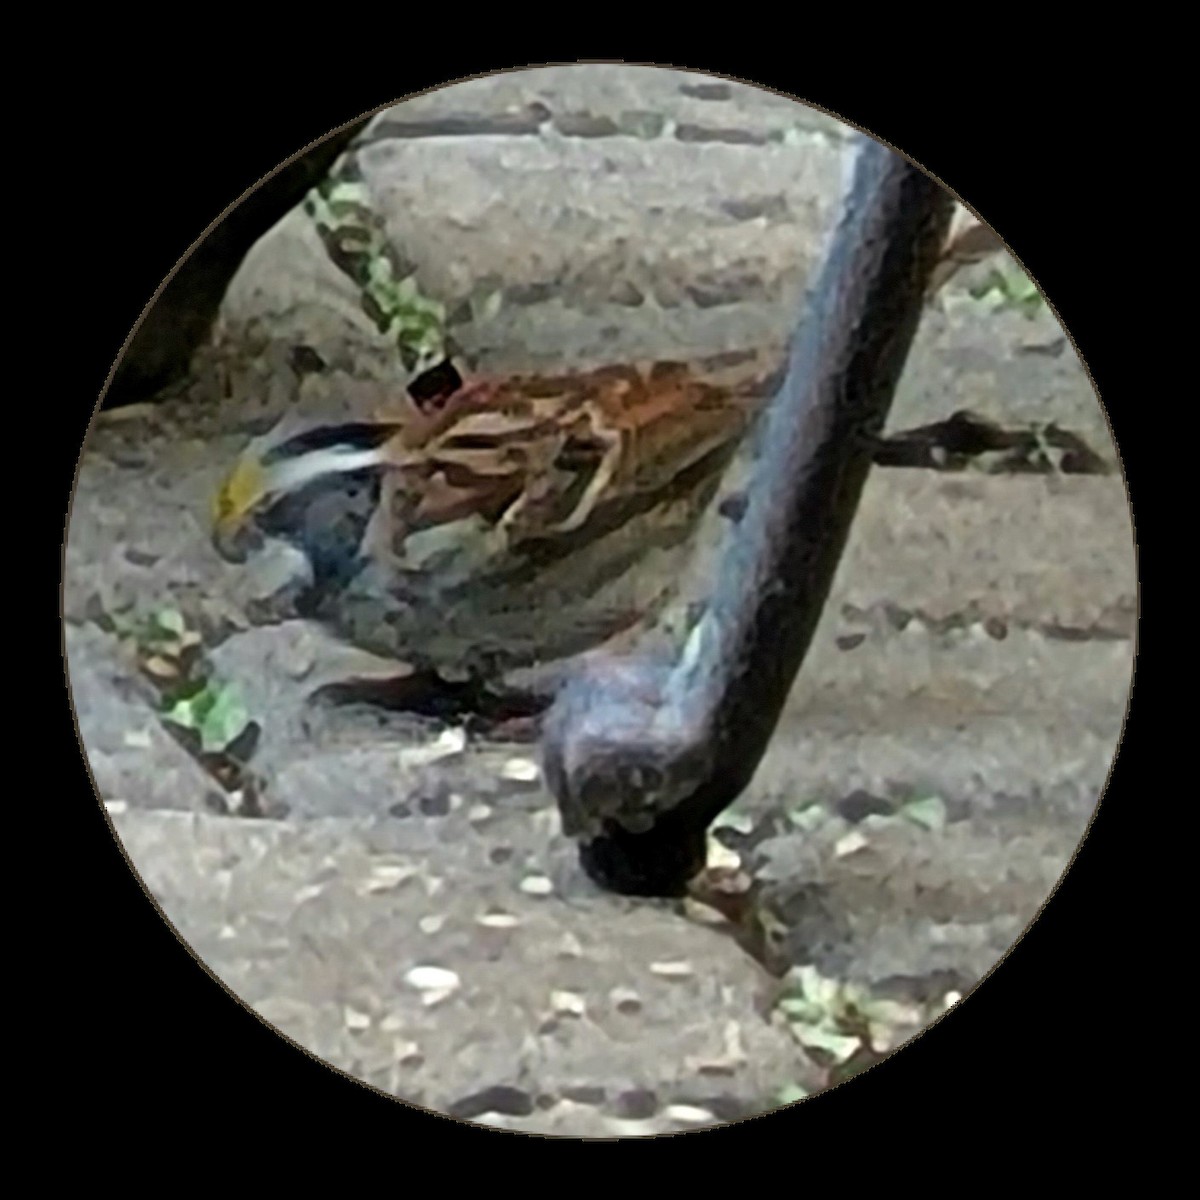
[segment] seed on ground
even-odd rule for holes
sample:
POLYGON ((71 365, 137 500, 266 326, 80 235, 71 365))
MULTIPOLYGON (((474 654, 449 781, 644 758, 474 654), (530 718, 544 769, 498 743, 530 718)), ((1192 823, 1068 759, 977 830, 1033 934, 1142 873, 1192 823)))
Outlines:
POLYGON ((552 880, 544 875, 527 875, 520 881, 519 888, 525 894, 533 896, 548 896, 554 891, 552 880))
POLYGON ((667 1106, 663 1111, 663 1116, 676 1121, 701 1124, 716 1122, 715 1114, 706 1109, 686 1104, 673 1104, 667 1106))
POLYGON ((610 990, 609 997, 611 1002, 616 1010, 625 1015, 630 1015, 640 1011, 642 1004, 640 997, 636 991, 626 987, 617 987, 610 990))
POLYGON ((521 923, 520 918, 513 914, 500 911, 495 911, 482 914, 477 917, 477 923, 485 927, 502 929, 516 927, 521 923))
POLYGON ((649 963, 650 972, 665 978, 683 978, 693 976, 694 968, 691 963, 686 960, 669 960, 649 963))
POLYGON ((568 958, 581 958, 584 952, 582 943, 576 935, 568 931, 562 935, 558 946, 557 953, 559 957, 568 958))
POLYGON ((522 782, 531 782, 537 780, 540 776, 540 767, 534 760, 520 757, 513 757, 505 761, 501 768, 500 774, 505 779, 522 782))
POLYGON ((445 730, 435 741, 426 744, 403 749, 398 752, 400 766, 409 768, 426 765, 460 753, 464 750, 466 743, 466 734, 463 728, 451 728, 445 730))
POLYGON ((563 990, 556 990, 551 993, 551 1005, 555 1012, 563 1015, 582 1016, 586 1008, 584 997, 576 993, 563 990))
POLYGON ((360 1031, 369 1028, 371 1021, 370 1014, 346 1005, 343 1009, 344 1024, 350 1031, 360 1031))
POLYGON ((714 837, 709 837, 707 847, 707 864, 710 869, 720 869, 737 870, 741 864, 741 857, 737 852, 730 849, 714 837))
POLYGON ((409 864, 377 864, 371 867, 369 876, 360 889, 360 894, 370 894, 393 890, 419 873, 419 867, 409 864))
POLYGON ((393 1056, 400 1065, 407 1067, 416 1067, 423 1063, 424 1057, 417 1042, 397 1039, 393 1043, 393 1056))
POLYGON ((854 830, 844 836, 835 843, 835 855, 840 858, 849 856, 865 848, 868 844, 868 840, 859 830, 854 830))
POLYGON ((422 965, 411 968, 404 977, 407 983, 418 990, 428 991, 457 988, 460 984, 460 978, 457 973, 451 970, 431 965, 422 965))

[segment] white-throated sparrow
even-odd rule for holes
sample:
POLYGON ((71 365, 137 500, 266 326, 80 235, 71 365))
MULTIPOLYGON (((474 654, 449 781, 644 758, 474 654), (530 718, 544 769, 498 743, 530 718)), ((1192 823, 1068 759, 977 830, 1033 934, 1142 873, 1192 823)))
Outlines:
POLYGON ((303 552, 310 573, 297 608, 357 647, 425 669, 487 676, 588 650, 653 613, 669 595, 687 556, 689 537, 768 387, 761 378, 734 386, 704 378, 686 365, 661 362, 643 369, 621 366, 559 376, 462 381, 453 370, 389 399, 362 421, 283 423, 248 446, 214 498, 214 545, 225 558, 238 561, 269 538, 281 539, 303 552))

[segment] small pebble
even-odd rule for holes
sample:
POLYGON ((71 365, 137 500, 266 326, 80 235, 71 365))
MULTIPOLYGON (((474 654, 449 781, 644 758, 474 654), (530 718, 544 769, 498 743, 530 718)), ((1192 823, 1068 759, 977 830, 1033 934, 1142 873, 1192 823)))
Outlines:
POLYGON ((544 875, 528 875, 520 881, 519 888, 525 894, 533 896, 546 896, 552 894, 554 889, 552 880, 544 875))
POLYGON ((446 919, 445 915, 439 914, 425 916, 419 919, 418 926, 421 932, 428 935, 436 933, 442 928, 445 923, 446 919))
POLYGON ((346 1028, 352 1031, 361 1031, 369 1028, 371 1021, 369 1014, 346 1005, 343 1010, 344 1022, 346 1028))
POLYGON ((467 820, 473 824, 480 823, 490 818, 494 811, 491 806, 482 803, 472 806, 467 812, 467 820))

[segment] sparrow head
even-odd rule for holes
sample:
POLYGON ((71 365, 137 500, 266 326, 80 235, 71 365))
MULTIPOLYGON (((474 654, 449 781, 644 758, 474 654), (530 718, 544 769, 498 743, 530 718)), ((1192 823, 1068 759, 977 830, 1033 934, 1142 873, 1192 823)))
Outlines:
MULTIPOLYGON (((211 516, 214 547, 228 561, 243 562, 260 538, 260 526, 286 499, 295 502, 306 495, 310 498, 335 491, 349 480, 361 482, 364 472, 373 472, 385 462, 382 447, 400 428, 385 422, 354 422, 289 428, 286 423, 250 443, 214 495, 211 516)), ((464 378, 452 360, 439 355, 408 384, 408 397, 422 414, 437 410, 464 385, 464 378)), ((274 522, 287 534, 287 516, 297 516, 293 510, 274 522)))
POLYGON ((338 425, 317 426, 290 433, 271 432, 248 445, 214 495, 211 514, 213 547, 225 560, 242 564, 267 536, 281 537, 307 552, 317 572, 333 551, 344 557, 351 540, 355 551, 378 491, 378 473, 385 460, 384 446, 397 430, 386 423, 352 422, 338 425))

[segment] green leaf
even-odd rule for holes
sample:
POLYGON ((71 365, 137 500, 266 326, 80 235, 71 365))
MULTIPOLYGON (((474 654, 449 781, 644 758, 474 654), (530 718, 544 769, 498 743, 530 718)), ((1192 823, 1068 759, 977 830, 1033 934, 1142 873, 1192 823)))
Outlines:
POLYGON ((249 715, 235 689, 229 684, 216 691, 211 704, 201 720, 200 729, 203 750, 213 752, 222 750, 244 730, 249 721, 249 715))
POLYGON ((1013 301, 1021 302, 1031 299, 1040 300, 1040 294, 1034 282, 1022 270, 1011 268, 1003 269, 1004 288, 1007 294, 1013 301))
POLYGON ((777 1003, 779 1008, 789 1020, 800 1022, 818 1022, 824 1014, 821 1006, 806 998, 793 996, 784 998, 777 1003))
POLYGON ((846 1061, 859 1049, 861 1042, 859 1038, 841 1034, 823 1025, 796 1022, 790 1024, 790 1030, 799 1043, 809 1049, 820 1050, 830 1055, 837 1064, 846 1061))
POLYGON ((198 709, 196 696, 190 696, 176 701, 167 711, 166 718, 175 724, 188 729, 198 729, 202 717, 198 709))
POLYGON ((228 684, 209 684, 188 696, 176 701, 166 713, 166 719, 184 728, 198 731, 202 749, 207 752, 221 751, 241 733, 249 722, 249 715, 235 688, 228 684))
POLYGON ((811 832, 823 823, 826 814, 823 806, 818 803, 812 803, 787 811, 787 817, 790 823, 802 832, 811 832))
POLYGON ((900 816, 933 832, 940 832, 944 829, 946 821, 946 807, 944 801, 936 795, 926 797, 914 798, 903 805, 900 810, 900 816))
POLYGON ((1043 303, 1041 295, 1033 281, 1015 264, 1001 264, 991 269, 983 282, 970 290, 970 294, 978 301, 985 302, 995 308, 1016 307, 1029 317, 1036 312, 1043 303))
POLYGON ((156 611, 153 619, 155 624, 162 630, 179 637, 186 631, 186 622, 184 616, 177 609, 169 608, 163 608, 156 611))
POLYGON ((723 828, 730 828, 743 835, 748 835, 754 828, 754 819, 749 815, 734 808, 725 810, 716 817, 710 828, 714 829, 723 828))

